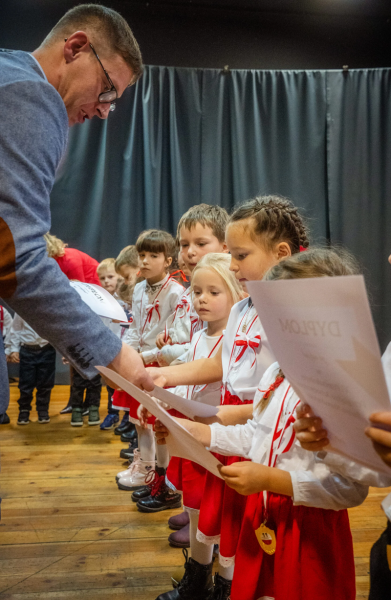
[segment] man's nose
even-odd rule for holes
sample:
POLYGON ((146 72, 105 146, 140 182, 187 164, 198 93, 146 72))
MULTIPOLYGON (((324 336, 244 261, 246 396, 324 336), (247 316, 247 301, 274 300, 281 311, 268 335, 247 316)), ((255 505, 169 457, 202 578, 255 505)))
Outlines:
POLYGON ((110 112, 110 104, 108 103, 97 103, 95 111, 95 115, 102 119, 107 119, 110 112))

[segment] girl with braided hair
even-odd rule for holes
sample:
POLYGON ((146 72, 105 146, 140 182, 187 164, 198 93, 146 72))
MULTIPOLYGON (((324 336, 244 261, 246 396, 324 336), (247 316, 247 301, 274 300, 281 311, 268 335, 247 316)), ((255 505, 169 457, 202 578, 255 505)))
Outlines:
MULTIPOLYGON (((264 330, 250 298, 246 298, 232 308, 225 333, 222 348, 214 357, 195 361, 187 364, 148 370, 158 385, 172 387, 179 385, 201 385, 223 380, 219 416, 223 425, 245 423, 252 415, 252 405, 259 381, 266 370, 275 360, 264 330)), ((206 479, 199 514, 190 523, 191 558, 186 562, 186 573, 179 587, 159 596, 158 600, 229 600, 233 575, 236 549, 247 499, 225 485, 224 481, 208 473, 206 479), (209 588, 214 543, 219 545, 219 574, 215 578, 214 591, 209 588)), ((278 196, 266 196, 253 199, 239 206, 233 213, 227 227, 226 240, 231 256, 231 269, 246 291, 246 281, 262 279, 267 270, 290 256, 298 253, 309 246, 306 226, 298 211, 290 201, 278 196)), ((221 462, 226 465, 245 459, 232 456, 217 456, 221 462)))
MULTIPOLYGON (((337 468, 335 459, 330 460, 327 453, 309 452, 302 448, 295 434, 296 410, 300 401, 278 364, 274 363, 264 373, 256 390, 253 414, 245 424, 226 426, 222 424, 223 419, 210 425, 198 422, 180 420, 181 424, 201 443, 214 452, 218 452, 227 457, 238 455, 244 459, 221 467, 220 471, 228 489, 235 490, 246 502, 236 554, 235 571, 230 596, 232 600, 355 600, 355 573, 352 538, 346 509, 361 504, 366 498, 372 477, 368 470, 356 464, 354 478, 337 468)), ((357 274, 356 265, 351 259, 332 250, 313 249, 303 254, 297 254, 282 261, 267 272, 265 279, 324 277, 357 274)), ((160 422, 155 424, 157 444, 164 443, 169 432, 160 422)))

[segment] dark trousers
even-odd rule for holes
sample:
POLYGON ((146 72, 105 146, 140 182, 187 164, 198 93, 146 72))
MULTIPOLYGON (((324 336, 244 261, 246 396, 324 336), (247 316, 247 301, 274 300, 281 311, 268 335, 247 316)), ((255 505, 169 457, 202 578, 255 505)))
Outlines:
POLYGON ((72 408, 78 408, 83 409, 84 391, 85 393, 85 402, 87 407, 92 406, 100 406, 101 390, 102 386, 101 377, 99 374, 90 380, 84 378, 75 370, 73 370, 73 375, 71 389, 71 395, 70 400, 72 408))
POLYGON ((115 390, 112 388, 108 386, 106 386, 108 394, 108 414, 119 414, 119 410, 113 408, 112 405, 112 397, 115 390))
POLYGON ((373 546, 370 555, 370 589, 369 600, 390 600, 391 596, 391 522, 388 520, 387 528, 373 546))
POLYGON ((32 407, 33 393, 36 387, 36 404, 37 412, 39 413, 48 411, 51 393, 55 382, 55 373, 56 351, 49 343, 40 349, 32 349, 27 346, 21 346, 20 351, 20 360, 19 383, 20 397, 18 401, 19 405, 20 411, 30 411, 32 407))

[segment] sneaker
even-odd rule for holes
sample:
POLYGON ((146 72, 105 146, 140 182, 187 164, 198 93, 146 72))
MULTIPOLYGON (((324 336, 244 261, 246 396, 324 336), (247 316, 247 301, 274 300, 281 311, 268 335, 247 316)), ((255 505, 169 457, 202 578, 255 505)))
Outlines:
POLYGON ((129 425, 129 413, 125 412, 120 424, 116 427, 114 431, 115 435, 120 435, 126 431, 128 429, 129 425))
POLYGON ((20 410, 19 415, 17 422, 18 425, 25 425, 29 424, 30 420, 29 419, 29 411, 21 411, 20 410))
POLYGON ((2 414, 0 414, 0 425, 10 424, 10 419, 6 412, 2 414))
POLYGON ((176 531, 169 535, 168 540, 170 545, 174 547, 183 548, 190 548, 190 526, 189 524, 177 531, 176 531))
POLYGON ((122 433, 120 438, 121 442, 128 443, 132 441, 137 435, 137 432, 134 424, 132 423, 131 423, 129 428, 127 429, 125 433, 122 433))
MULTIPOLYGON (((133 461, 131 461, 126 469, 120 472, 116 475, 116 482, 117 482, 123 477, 129 474, 129 470, 131 467, 133 461)), ((138 461, 139 460, 139 456, 140 454, 138 448, 137 448, 133 450, 134 454, 134 461, 138 461)))
POLYGON ((39 413, 38 414, 38 423, 43 424, 48 423, 50 422, 50 418, 48 413, 47 411, 43 411, 39 413))
POLYGON ((148 462, 142 460, 138 454, 133 461, 131 467, 125 475, 119 479, 117 484, 119 489, 127 491, 133 491, 140 488, 145 486, 145 479, 150 471, 154 470, 155 466, 155 461, 148 462))
POLYGON ((179 530, 188 525, 190 521, 189 517, 189 513, 187 511, 183 511, 183 512, 177 515, 172 516, 168 521, 168 525, 170 529, 175 530, 179 530))
POLYGON ((109 430, 113 429, 115 425, 119 422, 119 416, 116 414, 107 414, 107 415, 102 423, 101 422, 100 429, 103 430, 109 430))
POLYGON ((98 406, 90 406, 89 409, 88 425, 92 426, 101 424, 100 423, 99 408, 98 406))
POLYGON ((80 408, 73 408, 72 411, 71 426, 78 427, 79 427, 83 426, 83 422, 82 409, 80 408))
POLYGON ((169 509, 180 508, 182 503, 181 494, 176 493, 167 486, 165 482, 165 469, 157 468, 155 472, 150 472, 145 480, 145 484, 151 484, 152 487, 150 496, 140 499, 137 503, 138 510, 142 512, 158 512, 169 509))
POLYGON ((83 417, 89 415, 89 410, 88 406, 87 408, 83 406, 82 413, 82 415, 83 417))
POLYGON ((63 408, 60 412, 60 414, 65 414, 72 413, 72 406, 70 402, 71 401, 69 401, 66 407, 63 408))
POLYGON ((128 448, 122 449, 120 452, 120 458, 127 460, 132 461, 134 455, 134 451, 138 448, 138 441, 137 436, 136 438, 132 440, 129 444, 128 448))

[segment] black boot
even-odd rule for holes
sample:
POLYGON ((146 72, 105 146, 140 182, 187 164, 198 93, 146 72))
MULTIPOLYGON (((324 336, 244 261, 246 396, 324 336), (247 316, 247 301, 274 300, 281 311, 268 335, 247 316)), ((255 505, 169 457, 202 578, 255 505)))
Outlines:
POLYGON ((214 579, 215 583, 212 599, 215 600, 230 600, 230 595, 231 591, 232 581, 221 577, 217 572, 214 579))
POLYGON ((151 494, 152 486, 148 485, 139 489, 132 493, 131 498, 133 502, 137 502, 142 499, 149 497, 151 494))
POLYGON ((131 442, 131 441, 137 437, 137 432, 134 424, 132 423, 131 422, 129 428, 127 428, 126 432, 122 433, 120 438, 122 442, 127 443, 131 442))
POLYGON ((168 509, 180 508, 182 503, 181 500, 181 495, 172 491, 165 483, 165 469, 160 467, 156 467, 154 478, 150 480, 150 473, 146 479, 146 483, 151 485, 151 491, 149 496, 140 499, 137 503, 137 508, 142 512, 157 512, 168 509))
POLYGON ((212 562, 210 565, 202 565, 191 558, 188 558, 188 554, 186 550, 183 551, 186 560, 185 567, 185 573, 177 588, 158 596, 157 600, 213 600, 212 562))

